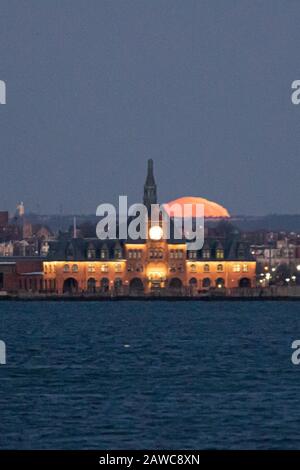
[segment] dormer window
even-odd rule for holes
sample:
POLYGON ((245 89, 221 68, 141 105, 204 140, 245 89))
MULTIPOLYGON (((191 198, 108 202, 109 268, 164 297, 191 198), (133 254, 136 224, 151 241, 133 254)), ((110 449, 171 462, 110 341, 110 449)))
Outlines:
POLYGON ((89 247, 87 251, 87 257, 88 259, 92 259, 96 257, 96 253, 95 249, 92 245, 90 246, 89 247))
POLYGON ((102 249, 101 250, 100 255, 101 259, 105 259, 108 258, 108 250, 104 248, 102 249))
POLYGON ((209 259, 210 257, 210 249, 206 248, 204 250, 203 248, 202 255, 203 259, 209 259))
POLYGON ((223 259, 224 257, 224 250, 220 248, 217 248, 216 253, 216 258, 219 259, 223 259))

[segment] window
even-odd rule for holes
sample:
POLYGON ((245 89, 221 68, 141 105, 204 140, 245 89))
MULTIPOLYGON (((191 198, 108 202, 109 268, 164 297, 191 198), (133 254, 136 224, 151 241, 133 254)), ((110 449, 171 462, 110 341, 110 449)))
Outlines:
POLYGON ((89 264, 88 267, 88 271, 89 273, 94 272, 95 272, 95 266, 93 264, 89 264))
POLYGON ((225 286, 225 282, 223 278, 218 278, 216 281, 216 287, 219 288, 223 288, 225 286))
POLYGON ((210 271, 210 267, 209 264, 205 264, 204 267, 204 272, 209 272, 210 271))
POLYGON ((70 271, 70 267, 67 263, 66 265, 64 265, 63 271, 65 272, 69 272, 70 271))
POLYGON ((137 264, 136 268, 136 272, 143 272, 143 266, 141 264, 137 264))
POLYGON ((217 249, 216 252, 216 258, 219 259, 223 259, 224 257, 224 250, 222 249, 217 249))
POLYGON ((87 253, 88 260, 89 259, 91 259, 96 257, 96 252, 94 248, 93 247, 89 247, 87 253))
POLYGON ((243 264, 243 272, 248 272, 248 265, 247 264, 243 264))
POLYGON ((204 259, 209 259, 210 257, 210 250, 208 249, 203 249, 202 256, 204 259))
POLYGON ((236 264, 234 265, 233 266, 233 272, 240 272, 241 271, 241 267, 240 264, 236 264))
POLYGON ((209 288, 211 285, 211 280, 208 278, 204 278, 202 282, 202 287, 205 288, 209 288))
POLYGON ((217 271, 219 272, 223 272, 223 265, 222 264, 218 264, 217 267, 217 271))
POLYGON ((75 263, 72 267, 72 272, 78 272, 78 265, 76 264, 75 263))
POLYGON ((196 264, 191 264, 190 269, 190 271, 194 273, 197 272, 197 268, 196 264))
POLYGON ((195 251, 189 251, 189 259, 196 259, 197 257, 197 252, 195 251))
POLYGON ((103 264, 102 266, 101 264, 101 272, 108 272, 108 268, 109 269, 107 264, 103 264))
POLYGON ((115 272, 118 273, 122 272, 122 267, 120 263, 116 263, 115 266, 115 272))

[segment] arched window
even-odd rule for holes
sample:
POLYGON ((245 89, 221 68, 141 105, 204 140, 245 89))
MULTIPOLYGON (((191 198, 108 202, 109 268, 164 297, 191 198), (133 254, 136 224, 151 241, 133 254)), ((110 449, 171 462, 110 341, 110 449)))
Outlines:
POLYGON ((190 271, 194 273, 197 272, 197 268, 196 264, 191 264, 190 267, 190 271))
POLYGON ((74 264, 72 267, 72 272, 78 272, 79 269, 77 264, 74 264))
POLYGON ((122 279, 120 278, 116 278, 114 282, 114 286, 116 290, 118 290, 122 288, 122 279))
POLYGON ((109 279, 105 278, 102 278, 100 282, 101 290, 103 292, 108 292, 109 290, 109 279))
POLYGON ((93 278, 89 278, 87 282, 87 289, 89 293, 95 293, 96 291, 96 280, 93 278))
POLYGON ((223 272, 223 265, 222 264, 218 264, 217 267, 217 271, 219 272, 223 272))
POLYGON ((204 267, 204 272, 209 272, 210 271, 210 267, 209 264, 205 264, 204 267))
POLYGON ((192 287, 197 287, 197 279, 193 277, 193 279, 192 277, 189 281, 189 285, 192 287))
POLYGON ((202 287, 205 288, 209 288, 211 285, 211 280, 208 278, 204 278, 202 282, 202 287))
POLYGON ((216 283, 216 287, 221 288, 223 288, 225 286, 225 282, 223 278, 217 278, 216 283))
POLYGON ((70 270, 70 266, 67 264, 65 264, 63 270, 65 272, 69 272, 70 270))

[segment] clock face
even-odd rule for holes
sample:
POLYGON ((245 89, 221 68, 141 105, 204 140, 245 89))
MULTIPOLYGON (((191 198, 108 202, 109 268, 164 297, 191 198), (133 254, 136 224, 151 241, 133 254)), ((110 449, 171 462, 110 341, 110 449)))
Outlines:
POLYGON ((151 240, 161 240, 163 236, 163 231, 161 227, 159 226, 152 226, 149 231, 149 235, 151 240))

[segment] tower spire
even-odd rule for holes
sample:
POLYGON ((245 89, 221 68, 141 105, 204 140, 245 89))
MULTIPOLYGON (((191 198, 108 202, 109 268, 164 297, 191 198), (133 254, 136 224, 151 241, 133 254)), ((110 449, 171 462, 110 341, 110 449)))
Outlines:
POLYGON ((153 168, 153 161, 152 159, 148 159, 147 175, 144 187, 144 193, 143 202, 149 212, 151 209, 151 204, 156 204, 157 202, 157 189, 154 177, 153 168))

